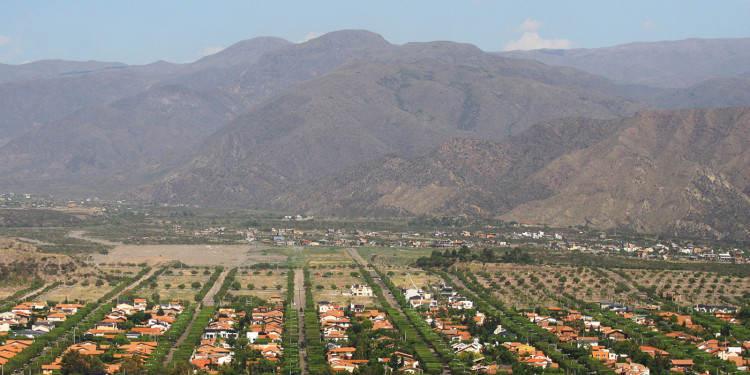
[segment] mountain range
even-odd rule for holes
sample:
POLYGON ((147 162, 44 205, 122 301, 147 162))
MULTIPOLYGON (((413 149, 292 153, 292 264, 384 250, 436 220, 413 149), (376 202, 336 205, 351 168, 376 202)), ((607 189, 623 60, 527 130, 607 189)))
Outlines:
POLYGON ((578 225, 718 238, 748 239, 748 202, 747 107, 750 103, 750 88, 748 39, 644 43, 592 50, 487 53, 472 45, 449 42, 392 44, 372 32, 348 30, 330 33, 301 44, 277 38, 265 37, 242 41, 218 53, 186 65, 161 62, 137 67, 116 63, 45 61, 17 66, 0 65, 0 189, 76 195, 87 194, 152 201, 224 206, 238 205, 323 215, 370 216, 463 214, 564 225, 578 225), (617 64, 628 64, 627 74, 618 74, 617 64))

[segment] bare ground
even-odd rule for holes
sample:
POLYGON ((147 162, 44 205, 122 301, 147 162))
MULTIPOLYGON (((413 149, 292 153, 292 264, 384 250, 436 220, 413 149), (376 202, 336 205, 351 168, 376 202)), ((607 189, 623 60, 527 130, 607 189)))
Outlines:
POLYGON ((287 258, 282 255, 269 254, 265 255, 249 245, 118 245, 106 255, 99 254, 93 255, 93 260, 96 264, 126 262, 155 264, 177 260, 189 265, 205 266, 210 265, 222 265, 228 267, 234 267, 254 264, 260 262, 268 262, 273 263, 282 262, 287 258))

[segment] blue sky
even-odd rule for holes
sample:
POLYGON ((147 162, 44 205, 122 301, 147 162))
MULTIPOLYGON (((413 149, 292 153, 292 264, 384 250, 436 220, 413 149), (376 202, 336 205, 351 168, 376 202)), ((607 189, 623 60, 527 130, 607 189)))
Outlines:
POLYGON ((196 1, 180 0, 120 1, 89 0, 43 1, 0 0, 0 63, 15 64, 45 59, 117 61, 132 64, 144 64, 160 60, 175 62, 193 61, 242 40, 260 36, 278 36, 293 42, 299 42, 327 32, 345 29, 365 29, 381 34, 394 45, 414 41, 448 40, 475 44, 486 52, 506 49, 559 48, 594 48, 640 41, 676 40, 691 38, 729 38, 750 37, 750 0, 695 1, 691 0, 630 0, 626 1, 526 0, 294 0, 196 1))

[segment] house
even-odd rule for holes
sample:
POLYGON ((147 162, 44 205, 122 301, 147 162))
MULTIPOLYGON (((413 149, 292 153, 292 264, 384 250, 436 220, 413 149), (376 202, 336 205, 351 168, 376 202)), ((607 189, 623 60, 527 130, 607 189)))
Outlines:
POLYGON ((658 356, 656 355, 663 356, 670 356, 669 352, 653 347, 644 345, 643 345, 641 347, 640 345, 640 350, 644 353, 648 354, 653 357, 658 356))
POLYGON ((650 375, 650 370, 642 364, 627 362, 625 363, 615 363, 615 367, 614 369, 617 374, 626 375, 650 375))
POLYGON ((54 308, 56 312, 58 312, 62 313, 66 315, 72 315, 76 313, 77 313, 78 309, 79 309, 85 306, 78 304, 56 304, 54 308))
POLYGON ((274 304, 276 305, 280 305, 283 304, 284 300, 283 299, 280 295, 275 294, 271 296, 270 295, 269 302, 274 304))
POLYGON ((695 311, 703 313, 713 313, 717 311, 721 311, 725 313, 731 314, 735 314, 739 311, 738 307, 731 306, 715 305, 709 305, 697 304, 692 307, 695 311))
POLYGON ((145 311, 147 306, 147 299, 137 298, 134 300, 133 306, 136 311, 145 311))
POLYGON ((373 296, 373 292, 372 287, 366 284, 355 284, 350 287, 350 294, 353 296, 360 296, 371 297, 373 296))
POLYGON ((577 338, 576 339, 576 345, 578 348, 585 347, 590 347, 588 348, 599 346, 598 343, 598 338, 596 337, 579 337, 577 338))
POLYGON ((693 361, 690 359, 673 359, 670 363, 671 366, 670 371, 674 371, 685 372, 691 370, 694 365, 693 361))

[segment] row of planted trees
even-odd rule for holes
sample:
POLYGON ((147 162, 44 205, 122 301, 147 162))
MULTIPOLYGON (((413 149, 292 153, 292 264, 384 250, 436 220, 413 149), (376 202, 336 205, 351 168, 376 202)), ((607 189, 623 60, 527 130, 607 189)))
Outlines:
POLYGON ((320 333, 321 329, 320 323, 317 316, 317 312, 311 289, 310 272, 306 266, 303 271, 304 273, 304 282, 306 299, 303 318, 304 324, 305 337, 307 357, 307 365, 309 373, 313 375, 323 373, 327 364, 325 356, 325 342, 322 341, 320 333))
MULTIPOLYGON (((202 306, 193 324, 189 329, 187 337, 178 347, 173 354, 172 361, 167 365, 170 367, 182 362, 189 362, 191 356, 195 347, 199 342, 205 328, 216 311, 215 305, 210 306, 202 306)), ((215 269, 209 280, 195 296, 195 301, 202 301, 218 279, 220 275, 223 271, 223 267, 218 266, 215 269)), ((228 273, 219 292, 214 297, 215 301, 223 299, 222 289, 225 294, 229 287, 234 280, 234 275, 236 275, 236 268, 228 273)))
POLYGON ((293 269, 290 269, 287 274, 287 299, 285 309, 285 317, 283 339, 282 345, 284 352, 282 370, 284 374, 291 374, 298 375, 302 373, 300 365, 300 357, 298 341, 299 341, 299 312, 292 302, 294 298, 295 282, 295 274, 293 269))

